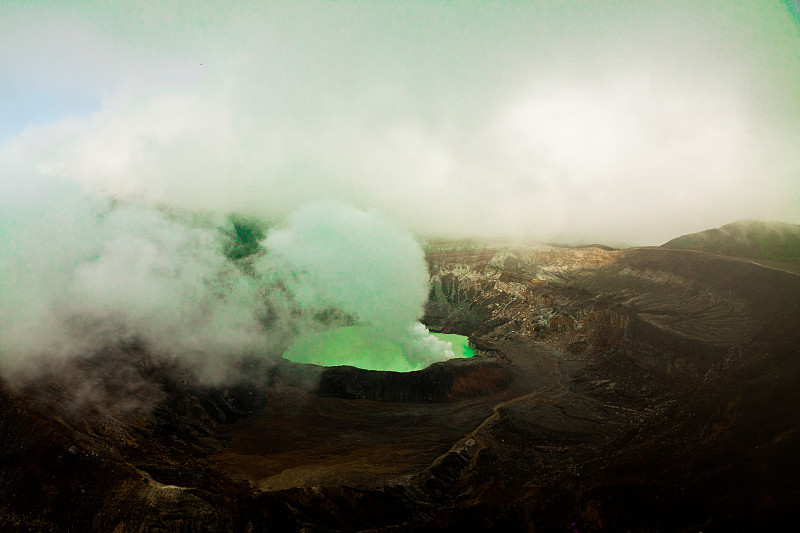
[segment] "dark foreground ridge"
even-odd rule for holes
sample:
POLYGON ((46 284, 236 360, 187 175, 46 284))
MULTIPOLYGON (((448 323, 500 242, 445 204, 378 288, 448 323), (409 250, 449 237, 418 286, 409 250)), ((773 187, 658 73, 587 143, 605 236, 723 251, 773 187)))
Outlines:
POLYGON ((428 254, 432 283, 424 321, 434 330, 468 335, 479 354, 472 360, 452 361, 410 374, 371 372, 345 367, 326 369, 285 363, 271 368, 252 362, 249 381, 227 388, 199 387, 181 370, 157 363, 138 347, 121 348, 76 362, 71 374, 91 378, 94 400, 83 400, 57 373, 35 387, 0 390, 0 531, 13 531, 705 531, 794 530, 800 498, 800 327, 800 276, 747 261, 666 248, 615 251, 591 247, 488 248, 472 244, 431 248, 428 254), (130 406, 99 409, 104 401, 124 391, 130 406))

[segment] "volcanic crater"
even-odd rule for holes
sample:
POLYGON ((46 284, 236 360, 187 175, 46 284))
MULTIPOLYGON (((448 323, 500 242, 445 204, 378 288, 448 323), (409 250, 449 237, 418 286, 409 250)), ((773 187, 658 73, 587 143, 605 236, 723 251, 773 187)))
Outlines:
POLYGON ((199 386, 188 372, 155 359, 138 346, 119 347, 75 362, 92 382, 94 398, 127 395, 136 409, 99 409, 100 402, 80 398, 55 372, 47 381, 21 389, 4 386, 0 392, 0 529, 15 531, 744 531, 791 526, 800 496, 800 463, 794 453, 800 443, 799 361, 800 276, 781 269, 712 254, 657 248, 614 250, 601 247, 566 248, 551 246, 495 247, 470 241, 429 245, 427 255, 431 283, 423 321, 432 331, 468 335, 477 356, 434 364, 423 370, 405 373, 258 361, 244 362, 247 378, 232 387, 199 386))

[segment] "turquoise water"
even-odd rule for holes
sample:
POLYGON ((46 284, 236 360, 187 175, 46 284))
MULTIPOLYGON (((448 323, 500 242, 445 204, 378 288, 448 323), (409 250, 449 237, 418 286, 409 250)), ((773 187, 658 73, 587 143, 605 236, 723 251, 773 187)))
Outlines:
MULTIPOLYGON (((424 366, 415 366, 410 363, 403 348, 394 342, 376 334, 374 330, 367 326, 337 328, 302 337, 289 347, 283 357, 296 363, 309 363, 325 366, 334 366, 347 365, 370 370, 382 370, 406 372, 420 369, 424 366)), ((472 357, 476 353, 468 345, 468 337, 457 335, 432 333, 435 337, 451 343, 456 358, 472 357)))

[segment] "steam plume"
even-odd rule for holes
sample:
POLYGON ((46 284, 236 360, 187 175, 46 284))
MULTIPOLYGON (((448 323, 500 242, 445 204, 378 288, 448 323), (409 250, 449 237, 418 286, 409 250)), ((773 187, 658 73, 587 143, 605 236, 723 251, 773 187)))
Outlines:
MULTIPOLYGON (((342 204, 324 203, 301 209, 291 216, 286 227, 270 234, 265 246, 285 263, 280 271, 293 273, 286 281, 304 308, 327 305, 340 309, 356 318, 357 322, 370 325, 373 333, 400 345, 405 352, 410 368, 422 368, 434 361, 453 357, 452 346, 430 335, 424 327, 417 322, 427 295, 428 274, 422 251, 414 239, 394 226, 388 218, 377 212, 364 212, 342 204)), ((268 254, 266 264, 274 265, 274 259, 268 254)))
POLYGON ((177 360, 195 370, 207 382, 225 381, 236 358, 250 356, 274 359, 301 333, 348 322, 367 323, 408 348, 409 357, 424 361, 451 356, 447 344, 430 337, 416 325, 426 294, 427 273, 421 250, 412 237, 395 227, 385 216, 340 204, 317 204, 294 212, 284 226, 269 231, 257 221, 214 214, 187 214, 130 202, 122 203, 87 197, 68 186, 42 181, 40 192, 3 211, 0 235, 0 290, 4 300, 0 312, 0 369, 5 374, 34 375, 51 361, 90 355, 106 347, 131 342, 142 343, 151 353, 177 360))

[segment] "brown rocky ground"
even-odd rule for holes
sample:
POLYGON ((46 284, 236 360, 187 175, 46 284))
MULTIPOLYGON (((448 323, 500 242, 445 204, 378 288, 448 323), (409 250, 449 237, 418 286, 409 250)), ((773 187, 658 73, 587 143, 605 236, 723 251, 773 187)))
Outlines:
POLYGON ((428 255, 432 280, 425 321, 432 329, 469 335, 479 354, 474 359, 445 362, 411 374, 249 363, 251 380, 226 389, 200 388, 179 369, 157 363, 137 347, 121 348, 80 361, 70 374, 93 379, 94 400, 82 403, 56 372, 48 381, 23 390, 3 388, 0 401, 0 531, 741 531, 793 529, 800 498, 800 352, 800 276, 744 261, 680 250, 530 247, 492 248, 470 242, 431 245, 428 255), (123 387, 133 407, 98 409, 99 399, 113 397, 123 387))

